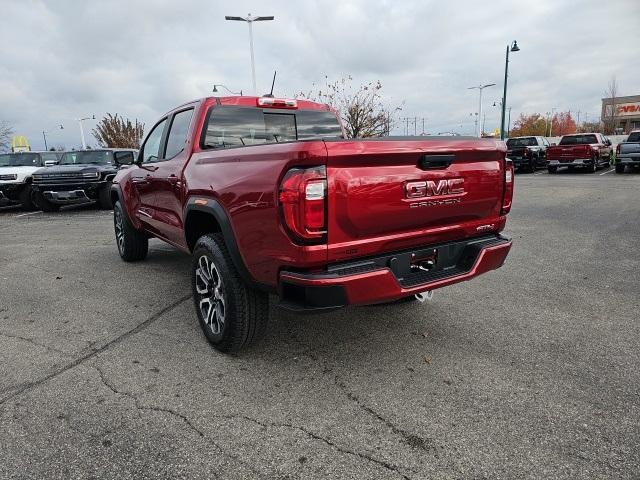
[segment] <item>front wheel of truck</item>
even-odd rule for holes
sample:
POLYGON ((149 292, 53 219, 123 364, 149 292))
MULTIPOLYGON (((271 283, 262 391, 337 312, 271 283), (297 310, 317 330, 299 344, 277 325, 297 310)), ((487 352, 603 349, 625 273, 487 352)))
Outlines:
POLYGON ((267 294, 251 288, 244 282, 237 271, 221 234, 206 234, 197 241, 193 251, 192 272, 192 286, 195 309, 201 327, 207 339, 215 349, 225 353, 234 353, 256 342, 265 334, 268 321, 269 307, 267 294))
POLYGON ((130 262, 142 260, 147 257, 148 249, 148 238, 146 234, 135 229, 124 211, 120 201, 117 201, 114 206, 114 229, 118 251, 121 257, 125 261, 130 262))
POLYGON ((101 209, 109 210, 113 208, 110 194, 111 190, 112 182, 108 182, 98 191, 98 204, 101 209))

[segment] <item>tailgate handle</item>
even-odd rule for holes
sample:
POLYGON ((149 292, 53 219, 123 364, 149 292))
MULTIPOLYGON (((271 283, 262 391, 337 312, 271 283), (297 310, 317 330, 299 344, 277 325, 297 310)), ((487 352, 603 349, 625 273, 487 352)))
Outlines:
POLYGON ((435 155, 425 154, 419 162, 419 167, 424 170, 442 169, 446 169, 455 159, 455 155, 452 154, 448 155, 443 155, 433 154, 435 155))

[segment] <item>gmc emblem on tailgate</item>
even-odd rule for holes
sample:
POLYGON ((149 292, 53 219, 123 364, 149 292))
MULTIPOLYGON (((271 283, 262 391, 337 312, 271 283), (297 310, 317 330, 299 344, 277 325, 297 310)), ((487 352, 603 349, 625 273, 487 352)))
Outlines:
POLYGON ((430 180, 424 181, 410 181, 405 184, 405 196, 409 199, 416 199, 425 197, 442 196, 446 195, 463 194, 464 192, 463 184, 464 180, 461 178, 456 178, 452 179, 446 179, 435 181, 430 180))

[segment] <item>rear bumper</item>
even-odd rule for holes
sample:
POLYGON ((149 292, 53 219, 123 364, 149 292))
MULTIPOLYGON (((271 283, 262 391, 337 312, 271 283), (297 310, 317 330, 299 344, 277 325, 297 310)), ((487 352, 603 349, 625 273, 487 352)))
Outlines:
POLYGON ((281 300, 279 307, 298 312, 327 311, 349 305, 363 305, 387 302, 464 281, 500 267, 504 263, 512 244, 511 240, 498 234, 461 242, 424 247, 410 251, 398 252, 362 261, 342 264, 329 267, 326 272, 312 274, 284 271, 280 273, 279 292, 281 300), (403 265, 409 266, 412 258, 426 258, 432 251, 437 259, 432 271, 408 271, 403 265))
POLYGON ((628 157, 621 156, 617 158, 617 163, 622 165, 626 165, 639 166, 640 164, 640 156, 628 157))
POLYGON ((549 160, 548 166, 554 167, 571 166, 583 166, 592 165, 594 160, 590 158, 583 158, 585 159, 559 160, 549 160))

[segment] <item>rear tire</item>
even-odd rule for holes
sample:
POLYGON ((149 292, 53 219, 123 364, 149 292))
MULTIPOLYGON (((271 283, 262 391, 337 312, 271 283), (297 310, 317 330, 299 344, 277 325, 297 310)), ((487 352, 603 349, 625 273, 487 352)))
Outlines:
POLYGON ((258 341, 265 334, 268 322, 269 304, 267 294, 251 288, 243 281, 235 267, 221 233, 203 235, 197 242, 193 251, 192 274, 192 286, 195 309, 201 327, 206 338, 216 350, 226 353, 234 353, 258 341))
POLYGON ((98 204, 101 209, 109 210, 113 208, 110 195, 111 193, 111 189, 112 183, 108 181, 99 192, 98 195, 98 204))
POLYGON ((597 172, 598 164, 598 158, 596 157, 594 157, 592 162, 587 168, 587 172, 590 173, 595 173, 597 172))
POLYGON ((557 167, 553 166, 548 166, 547 169, 549 174, 555 174, 557 171, 557 167))
POLYGON ((52 203, 47 200, 41 192, 36 192, 34 197, 37 207, 44 212, 56 212, 60 210, 60 206, 52 203))
POLYGON ((132 262, 142 260, 147 257, 148 249, 148 238, 146 234, 135 229, 131 223, 119 200, 114 207, 114 226, 117 248, 122 259, 127 262, 132 262))
POLYGON ((618 174, 623 174, 625 171, 625 166, 623 165, 617 164, 615 167, 615 172, 618 174))
POLYGON ((530 173, 535 173, 537 160, 536 158, 532 157, 529 164, 528 169, 530 173))

